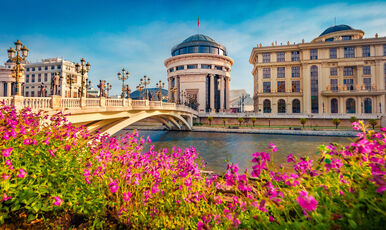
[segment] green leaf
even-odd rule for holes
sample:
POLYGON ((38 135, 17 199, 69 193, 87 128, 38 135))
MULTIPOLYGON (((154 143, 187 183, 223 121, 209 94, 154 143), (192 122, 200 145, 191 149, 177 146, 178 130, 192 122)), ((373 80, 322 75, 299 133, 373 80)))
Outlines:
POLYGON ((29 215, 28 216, 28 220, 29 222, 32 221, 36 219, 36 216, 31 214, 29 215))
POLYGON ((357 227, 357 225, 355 221, 351 219, 348 220, 350 226, 352 229, 356 229, 357 227))
POLYGON ((330 164, 331 162, 331 160, 327 158, 325 159, 325 163, 330 164))

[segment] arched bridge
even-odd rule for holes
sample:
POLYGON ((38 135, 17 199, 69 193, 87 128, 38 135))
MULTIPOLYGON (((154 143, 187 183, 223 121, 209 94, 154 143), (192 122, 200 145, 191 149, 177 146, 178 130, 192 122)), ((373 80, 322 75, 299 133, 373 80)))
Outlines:
POLYGON ((140 121, 147 120, 155 121, 162 124, 171 130, 192 130, 193 118, 197 115, 197 111, 183 105, 178 105, 174 103, 168 103, 157 101, 122 99, 92 98, 63 98, 59 96, 45 97, 30 97, 14 96, 12 97, 0 97, 0 101, 4 101, 7 105, 15 105, 16 109, 20 109, 25 107, 29 107, 33 110, 44 110, 49 112, 49 114, 54 114, 61 111, 65 114, 70 114, 67 118, 71 123, 85 126, 92 132, 99 130, 102 132, 112 135, 126 127, 140 121))

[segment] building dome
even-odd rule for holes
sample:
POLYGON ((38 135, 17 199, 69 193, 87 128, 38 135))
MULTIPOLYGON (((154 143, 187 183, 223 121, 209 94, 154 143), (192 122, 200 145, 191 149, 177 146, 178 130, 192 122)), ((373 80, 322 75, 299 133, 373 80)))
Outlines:
POLYGON ((172 56, 174 56, 193 53, 208 53, 220 55, 227 56, 227 54, 225 46, 221 45, 211 38, 205 35, 200 34, 196 34, 189 37, 183 41, 183 42, 172 48, 171 52, 172 56))
POLYGON ((346 25, 334 25, 336 26, 332 26, 328 28, 322 33, 318 36, 320 37, 321 36, 335 32, 341 31, 352 30, 356 30, 354 29, 350 26, 346 25))

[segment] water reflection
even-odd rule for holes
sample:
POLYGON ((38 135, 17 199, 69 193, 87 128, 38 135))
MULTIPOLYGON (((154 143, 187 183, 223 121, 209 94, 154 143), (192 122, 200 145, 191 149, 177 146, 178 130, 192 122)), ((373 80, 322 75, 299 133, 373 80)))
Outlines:
MULTIPOLYGON (((268 151, 269 143, 272 142, 277 145, 278 149, 274 156, 275 165, 284 164, 286 167, 286 156, 291 153, 297 156, 308 156, 315 159, 317 158, 318 145, 334 142, 345 144, 350 142, 350 138, 344 137, 299 136, 291 135, 277 135, 255 134, 214 133, 196 132, 160 131, 139 131, 139 135, 149 136, 156 149, 163 148, 170 148, 174 146, 185 148, 193 146, 198 150, 201 157, 207 164, 207 169, 222 173, 226 167, 226 161, 237 163, 243 171, 246 167, 250 171, 252 166, 251 161, 252 157, 252 153, 264 151, 268 151)), ((131 132, 131 130, 126 130, 118 134, 125 132, 131 132)))

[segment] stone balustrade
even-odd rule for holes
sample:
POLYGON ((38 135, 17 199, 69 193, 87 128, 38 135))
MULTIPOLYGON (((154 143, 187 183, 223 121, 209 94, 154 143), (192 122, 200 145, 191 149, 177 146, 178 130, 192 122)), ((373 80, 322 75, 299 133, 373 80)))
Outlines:
POLYGON ((32 109, 50 109, 51 107, 51 103, 52 99, 47 97, 24 97, 23 104, 24 107, 28 107, 32 109))
POLYGON ((86 107, 99 107, 100 105, 100 99, 98 98, 87 98, 86 101, 86 107))
POLYGON ((4 103, 4 105, 8 105, 6 106, 12 105, 12 97, 0 97, 0 103, 4 103))

